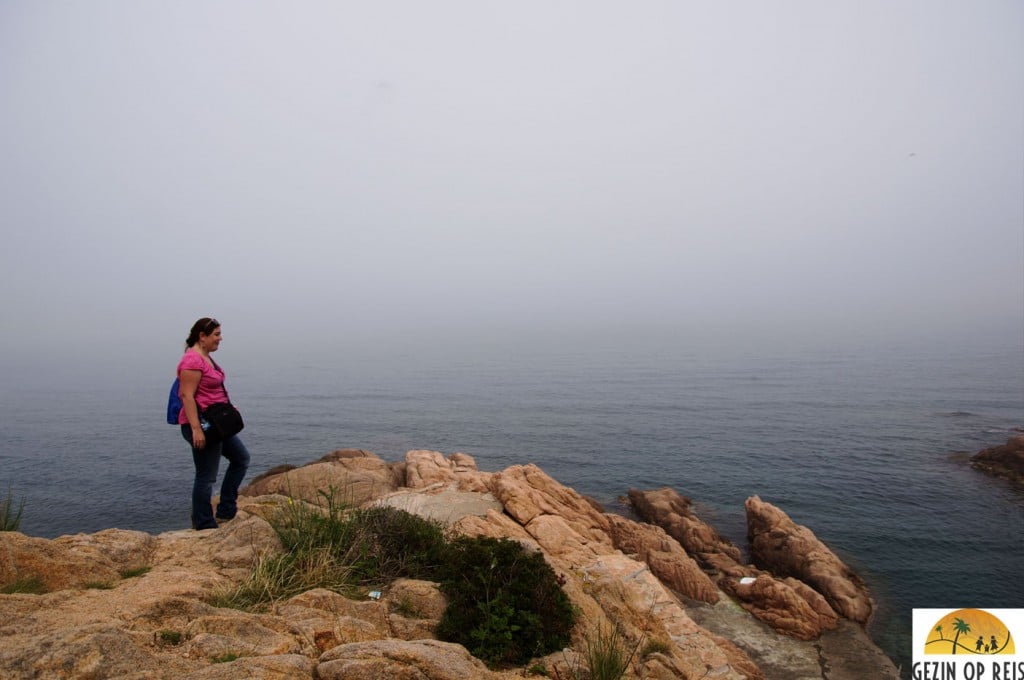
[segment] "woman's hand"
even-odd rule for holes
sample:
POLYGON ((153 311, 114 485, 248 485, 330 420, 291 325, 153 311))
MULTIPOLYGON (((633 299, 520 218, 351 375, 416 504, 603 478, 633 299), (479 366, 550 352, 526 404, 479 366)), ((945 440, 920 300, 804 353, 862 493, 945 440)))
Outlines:
POLYGON ((206 443, 205 432, 200 428, 192 427, 192 443, 194 448, 199 449, 203 449, 206 443))

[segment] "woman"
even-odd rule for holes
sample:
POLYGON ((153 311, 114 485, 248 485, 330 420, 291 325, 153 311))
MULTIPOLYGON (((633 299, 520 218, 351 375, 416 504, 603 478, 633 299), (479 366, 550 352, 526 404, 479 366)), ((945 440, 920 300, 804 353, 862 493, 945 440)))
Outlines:
POLYGON ((195 469, 195 477, 192 495, 192 527, 197 530, 218 528, 217 520, 226 521, 233 519, 237 511, 238 490, 247 470, 250 458, 248 451, 237 435, 223 441, 207 436, 201 417, 201 411, 214 403, 228 401, 227 393, 224 387, 224 373, 209 355, 218 349, 222 339, 221 325, 215 318, 203 317, 194 324, 186 341, 186 349, 177 369, 180 385, 180 397, 183 405, 178 418, 183 437, 191 445, 195 469), (230 462, 223 480, 215 517, 211 502, 213 486, 217 476, 219 460, 222 455, 230 462))

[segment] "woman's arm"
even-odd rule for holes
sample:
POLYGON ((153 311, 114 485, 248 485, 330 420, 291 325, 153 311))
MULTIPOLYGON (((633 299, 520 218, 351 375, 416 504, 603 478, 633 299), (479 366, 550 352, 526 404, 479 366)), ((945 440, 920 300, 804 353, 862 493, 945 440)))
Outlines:
POLYGON ((182 401, 186 416, 191 428, 193 448, 204 449, 206 441, 205 434, 201 427, 198 407, 195 397, 202 374, 200 370, 185 369, 180 372, 179 378, 182 401))

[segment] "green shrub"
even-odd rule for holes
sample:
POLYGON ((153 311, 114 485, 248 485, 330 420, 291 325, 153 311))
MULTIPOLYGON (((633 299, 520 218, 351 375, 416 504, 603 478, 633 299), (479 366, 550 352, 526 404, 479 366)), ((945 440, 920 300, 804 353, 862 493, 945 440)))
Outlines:
POLYGON ((520 543, 506 539, 458 537, 449 546, 441 588, 450 601, 436 632, 441 639, 462 644, 476 657, 495 665, 517 664, 562 648, 568 644, 576 615, 568 598, 561 589, 556 575, 540 553, 529 553, 520 543))
POLYGON ((25 504, 24 499, 19 503, 16 512, 14 509, 14 500, 9 486, 8 491, 0 505, 0 531, 18 531, 25 504))
POLYGON ((388 507, 374 507, 355 511, 348 518, 357 529, 350 534, 353 542, 349 547, 348 554, 351 558, 352 576, 358 585, 372 585, 388 583, 399 577, 431 579, 439 573, 446 556, 446 540, 440 525, 404 511, 388 507))

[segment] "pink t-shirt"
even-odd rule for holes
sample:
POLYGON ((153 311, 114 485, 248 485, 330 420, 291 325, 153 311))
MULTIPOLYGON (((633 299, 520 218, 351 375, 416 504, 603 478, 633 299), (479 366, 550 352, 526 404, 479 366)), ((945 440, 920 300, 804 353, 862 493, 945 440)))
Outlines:
MULTIPOLYGON (((198 406, 201 411, 211 404, 228 400, 226 392, 223 386, 225 377, 223 370, 218 370, 211 366, 199 353, 186 350, 177 367, 177 374, 180 379, 182 370, 199 370, 201 374, 195 397, 198 406)), ((180 410, 178 420, 179 424, 189 424, 184 407, 180 410)))

